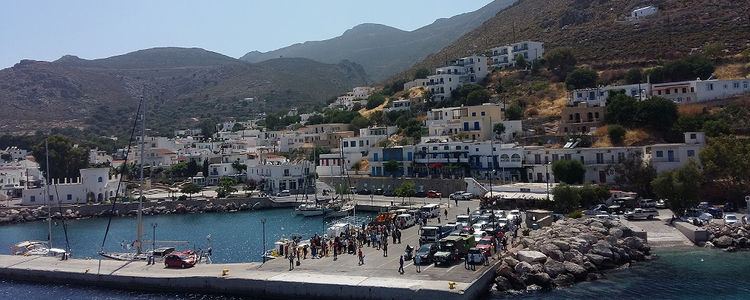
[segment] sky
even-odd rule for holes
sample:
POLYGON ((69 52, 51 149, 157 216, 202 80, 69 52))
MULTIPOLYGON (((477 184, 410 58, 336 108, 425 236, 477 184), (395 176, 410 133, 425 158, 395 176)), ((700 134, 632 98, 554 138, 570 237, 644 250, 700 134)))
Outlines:
POLYGON ((197 47, 237 58, 252 50, 269 51, 304 41, 323 40, 339 36, 346 30, 362 23, 378 23, 410 31, 429 24, 438 19, 476 10, 492 1, 488 0, 457 1, 453 0, 276 0, 216 1, 178 0, 64 1, 4 0, 0 5, 0 69, 9 67, 23 59, 51 61, 68 54, 87 59, 103 58, 148 48, 169 46, 182 47, 197 47))

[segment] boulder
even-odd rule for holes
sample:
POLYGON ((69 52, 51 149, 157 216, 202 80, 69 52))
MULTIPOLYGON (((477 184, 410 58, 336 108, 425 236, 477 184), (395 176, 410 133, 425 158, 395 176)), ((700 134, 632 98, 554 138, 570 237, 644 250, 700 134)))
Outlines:
POLYGON ((561 274, 565 272, 566 270, 565 266, 560 262, 552 260, 547 260, 547 262, 543 265, 544 267, 544 271, 552 277, 556 277, 561 274))
POLYGON ((512 257, 508 256, 504 257, 503 256, 503 261, 510 266, 514 266, 520 262, 516 259, 512 257))
POLYGON ((553 279, 553 283, 557 286, 559 286, 563 287, 572 285, 575 281, 575 277, 573 275, 569 274, 565 273, 567 274, 561 274, 556 277, 553 279))
POLYGON ((567 261, 572 262, 576 264, 582 264, 583 262, 583 256, 578 250, 572 249, 568 252, 564 252, 564 257, 565 261, 567 261))
POLYGON ((507 268, 503 268, 497 271, 498 275, 506 278, 507 279, 514 290, 522 290, 526 289, 526 285, 520 277, 515 273, 514 273, 512 268, 508 267, 507 268))
POLYGON ((722 236, 713 240, 713 244, 717 247, 722 248, 726 248, 732 245, 734 241, 733 240, 731 237, 727 236, 722 236))
POLYGON ((563 264, 565 271, 573 275, 576 279, 581 280, 585 279, 587 272, 586 268, 578 264, 566 261, 563 264))
POLYGON ((537 273, 530 273, 523 276, 524 282, 528 285, 537 285, 543 288, 543 289, 547 289, 551 288, 552 284, 552 279, 549 274, 542 272, 537 273))
POLYGON ((538 251, 533 251, 523 250, 518 252, 518 259, 521 261, 531 263, 538 262, 543 263, 547 260, 547 256, 544 254, 538 251))
POLYGON ((590 254, 586 254, 586 258, 598 268, 600 269, 603 268, 609 268, 614 267, 614 265, 612 259, 608 257, 603 256, 596 254, 588 253, 590 254))
POLYGON ((522 261, 517 264, 514 266, 515 273, 522 275, 528 273, 532 271, 532 265, 525 261, 522 261))
POLYGON ((571 247, 569 243, 564 241, 559 240, 555 240, 551 242, 560 249, 559 250, 563 251, 567 251, 571 249, 571 247))
POLYGON ((623 240, 623 244, 632 249, 638 250, 643 252, 645 248, 648 247, 644 242, 643 240, 637 237, 631 237, 628 237, 623 240))
POLYGON ((510 282, 506 277, 502 276, 497 276, 495 279, 495 286, 498 291, 503 292, 513 289, 513 288, 510 282))
POLYGON ((613 253, 610 248, 611 247, 609 243, 603 240, 596 243, 591 250, 590 253, 606 257, 611 258, 613 257, 613 253))

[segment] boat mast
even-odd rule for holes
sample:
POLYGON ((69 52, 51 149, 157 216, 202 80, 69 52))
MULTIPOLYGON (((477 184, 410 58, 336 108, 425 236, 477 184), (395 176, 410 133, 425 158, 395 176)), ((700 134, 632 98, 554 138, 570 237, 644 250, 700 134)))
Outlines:
POLYGON ((51 177, 49 170, 50 166, 49 166, 48 143, 48 139, 45 139, 46 171, 47 182, 46 187, 46 197, 48 217, 48 247, 52 249, 52 239, 51 234, 52 230, 51 221, 51 206, 50 201, 49 184, 51 177))
POLYGON ((142 218, 143 202, 143 177, 145 150, 145 114, 146 109, 145 102, 143 96, 141 96, 141 101, 143 102, 141 114, 142 127, 141 134, 140 156, 140 160, 139 197, 139 202, 137 216, 137 238, 136 245, 137 253, 140 254, 142 253, 142 237, 144 233, 142 218))

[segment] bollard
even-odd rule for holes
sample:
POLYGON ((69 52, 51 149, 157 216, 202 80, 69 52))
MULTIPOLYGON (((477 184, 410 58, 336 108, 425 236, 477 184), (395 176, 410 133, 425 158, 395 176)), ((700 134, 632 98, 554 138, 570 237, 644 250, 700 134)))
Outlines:
POLYGON ((222 272, 222 276, 227 276, 229 271, 228 269, 223 269, 222 272))
POLYGON ((90 269, 86 269, 85 272, 85 274, 89 273, 90 269))
POLYGON ((455 282, 451 281, 447 282, 449 283, 449 288, 451 289, 455 289, 455 282))

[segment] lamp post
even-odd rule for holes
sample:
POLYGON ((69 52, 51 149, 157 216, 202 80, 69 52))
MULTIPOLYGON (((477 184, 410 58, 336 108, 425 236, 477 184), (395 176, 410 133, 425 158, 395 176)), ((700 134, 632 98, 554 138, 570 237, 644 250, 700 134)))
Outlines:
POLYGON ((155 235, 156 229, 158 225, 157 223, 151 223, 152 228, 153 232, 152 235, 152 250, 155 250, 155 245, 156 237, 155 235))
POLYGON ((262 218, 264 219, 261 219, 262 229, 262 237, 263 249, 262 260, 264 264, 266 261, 266 243, 265 228, 266 218, 262 218))
POLYGON ((548 168, 550 164, 548 160, 545 164, 546 187, 547 191, 547 198, 548 202, 550 200, 549 195, 549 173, 548 168))

